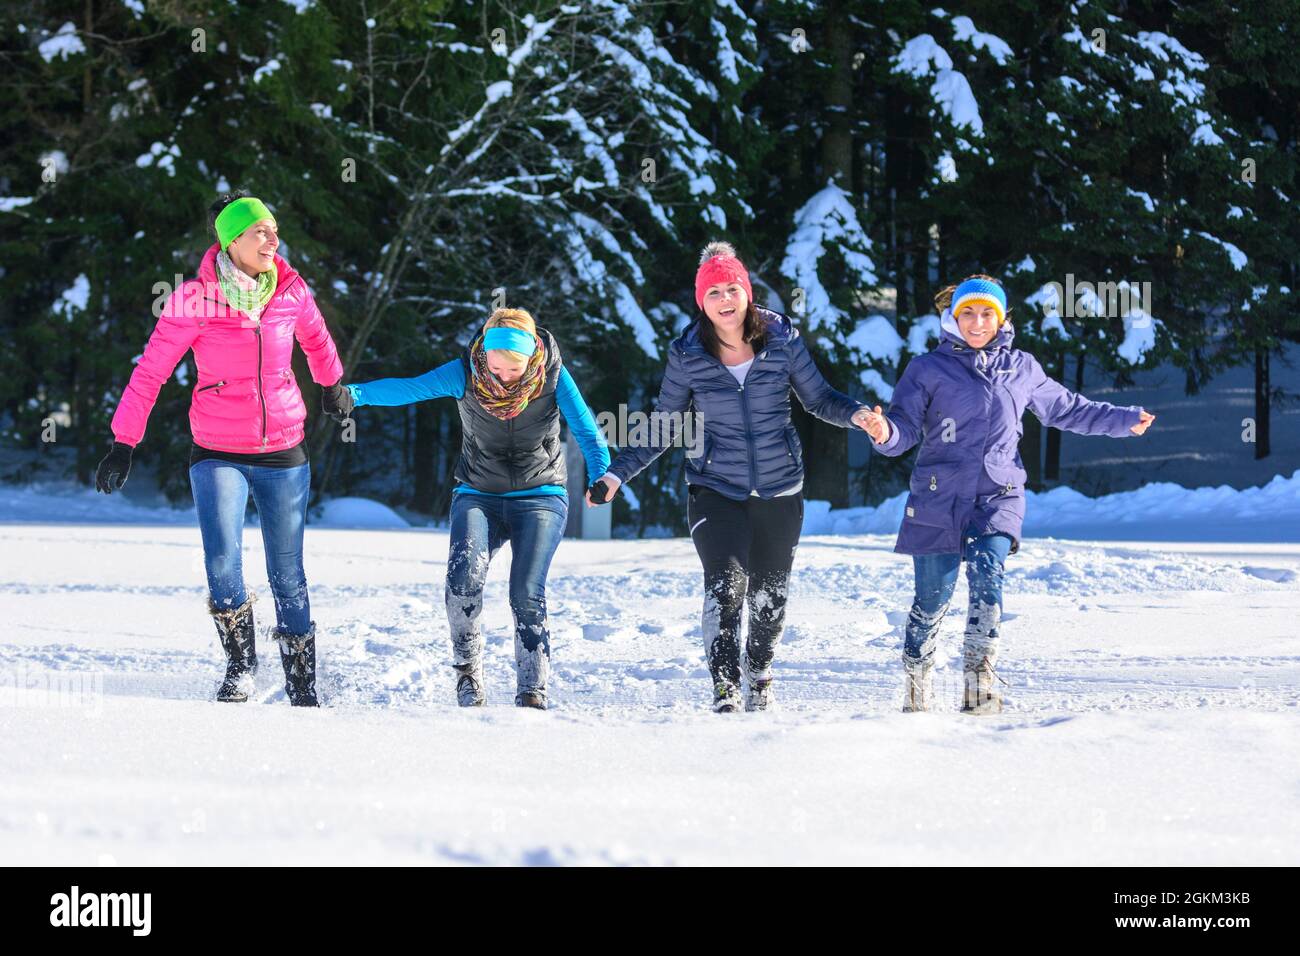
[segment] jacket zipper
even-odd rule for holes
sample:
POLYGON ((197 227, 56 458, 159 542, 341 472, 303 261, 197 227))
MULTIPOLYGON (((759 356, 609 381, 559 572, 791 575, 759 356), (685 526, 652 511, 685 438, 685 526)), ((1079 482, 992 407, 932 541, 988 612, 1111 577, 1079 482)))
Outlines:
MULTIPOLYGON (((756 471, 750 413, 747 396, 744 385, 740 384, 737 388, 741 395, 742 411, 745 424, 745 432, 751 492, 756 491, 756 471)), ((704 354, 710 359, 730 378, 734 378, 719 359, 704 350, 704 354)), ((766 347, 761 356, 756 353, 754 361, 766 356, 768 350, 766 347)), ((709 461, 706 457, 706 466, 709 461)))
POLYGON ((226 380, 221 380, 216 383, 201 387, 196 390, 196 393, 215 388, 221 387, 227 384, 226 380))
POLYGON ((262 439, 261 443, 264 449, 268 441, 266 432, 267 420, 267 413, 262 376, 263 359, 260 320, 254 330, 257 338, 258 358, 258 365, 257 388, 261 409, 261 429, 262 439))
POLYGON ((739 387, 745 424, 745 432, 751 492, 756 491, 756 467, 754 459, 754 453, 749 405, 743 382, 739 387))
MULTIPOLYGON (((261 412, 261 444, 264 449, 268 442, 266 431, 267 427, 267 412, 262 379, 263 355, 260 317, 255 322, 254 332, 257 338, 258 360, 258 370, 256 388, 258 394, 261 412)), ((282 287, 276 289, 264 307, 262 312, 263 316, 277 297, 285 293, 300 279, 300 275, 295 274, 294 278, 282 287)), ((219 301, 209 296, 204 298, 221 305, 219 301)), ((234 308, 227 302, 227 307, 234 308)), ((246 314, 250 321, 255 321, 246 314)))
POLYGON ((515 448, 514 435, 514 428, 515 418, 508 419, 508 448, 507 459, 511 490, 517 490, 514 462, 514 452, 515 448))

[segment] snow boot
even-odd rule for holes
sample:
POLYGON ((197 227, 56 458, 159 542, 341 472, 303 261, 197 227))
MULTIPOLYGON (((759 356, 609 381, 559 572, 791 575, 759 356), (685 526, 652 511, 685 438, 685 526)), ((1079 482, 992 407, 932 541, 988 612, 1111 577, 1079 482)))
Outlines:
POLYGON ((522 690, 517 693, 515 702, 517 707, 529 708, 543 710, 547 710, 547 700, 545 691, 533 689, 535 690, 522 690))
POLYGON ((743 702, 739 687, 726 681, 719 681, 714 688, 713 712, 718 713, 732 713, 742 710, 743 702))
POLYGON ((917 662, 905 658, 904 662, 905 678, 905 695, 902 709, 903 713, 924 712, 930 710, 932 695, 932 664, 928 662, 917 662))
POLYGON ((309 630, 301 635, 292 635, 278 626, 272 630, 272 635, 279 644, 281 659, 285 674, 285 690, 292 706, 318 707, 315 685, 316 672, 315 663, 315 622, 311 622, 309 630))
POLYGON ((226 656, 226 672, 215 699, 220 702, 246 702, 253 687, 257 666, 254 620, 252 605, 256 597, 250 593, 246 601, 235 609, 221 609, 209 597, 208 610, 214 621, 220 642, 226 656))
POLYGON ((755 673, 747 654, 745 659, 747 691, 745 702, 745 710, 749 712, 766 711, 775 704, 775 696, 772 676, 769 668, 763 672, 755 673))
POLYGON ((1000 713, 1002 709, 1002 699, 994 685, 995 674, 991 661, 985 656, 975 668, 964 670, 964 688, 962 712, 974 715, 983 715, 1000 713))
POLYGON ((459 675, 456 688, 458 706, 465 707, 484 706, 485 698, 483 690, 483 677, 481 668, 470 665, 455 665, 455 669, 459 675))
POLYGON ((516 626, 515 634, 517 706, 544 710, 547 706, 547 687, 550 669, 549 645, 544 618, 541 624, 516 626))

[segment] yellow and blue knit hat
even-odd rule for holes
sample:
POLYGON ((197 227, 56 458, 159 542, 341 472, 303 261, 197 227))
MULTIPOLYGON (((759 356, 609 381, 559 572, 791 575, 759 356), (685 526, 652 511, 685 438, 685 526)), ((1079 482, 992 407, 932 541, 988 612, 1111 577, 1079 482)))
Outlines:
POLYGON ((959 284, 953 292, 950 308, 954 318, 963 306, 972 304, 987 305, 993 308, 997 314, 999 327, 1006 320, 1007 304, 1005 293, 1000 284, 991 280, 979 278, 970 278, 959 284))

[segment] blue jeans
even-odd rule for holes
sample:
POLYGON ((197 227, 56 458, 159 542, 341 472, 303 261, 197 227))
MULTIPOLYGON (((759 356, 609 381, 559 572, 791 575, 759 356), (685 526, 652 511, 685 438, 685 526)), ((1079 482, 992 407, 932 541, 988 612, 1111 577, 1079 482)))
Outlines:
POLYGON ((509 585, 509 600, 515 623, 515 644, 518 690, 546 693, 550 650, 545 591, 546 576, 567 522, 568 502, 565 496, 543 495, 510 498, 459 492, 453 494, 450 512, 450 544, 445 591, 446 606, 453 648, 453 664, 460 672, 481 675, 483 642, 478 622, 482 609, 483 589, 490 561, 507 539, 511 543, 512 557, 509 585))
POLYGON ((211 599, 220 608, 240 607, 247 599, 242 566, 242 532, 250 490, 260 519, 270 587, 274 598, 277 623, 282 630, 294 635, 306 634, 310 627, 310 611, 303 562, 303 545, 310 480, 310 464, 284 468, 240 464, 209 458, 190 467, 190 478, 203 544, 205 565, 211 599))
POLYGON ((903 657, 906 663, 930 663, 933 657, 938 630, 953 595, 961 560, 966 560, 970 600, 963 652, 963 667, 971 670, 986 656, 991 664, 996 660, 998 633, 1002 608, 1002 589, 1005 561, 1012 545, 1012 537, 1001 533, 978 535, 969 527, 963 537, 963 553, 914 555, 915 597, 908 619, 903 657))

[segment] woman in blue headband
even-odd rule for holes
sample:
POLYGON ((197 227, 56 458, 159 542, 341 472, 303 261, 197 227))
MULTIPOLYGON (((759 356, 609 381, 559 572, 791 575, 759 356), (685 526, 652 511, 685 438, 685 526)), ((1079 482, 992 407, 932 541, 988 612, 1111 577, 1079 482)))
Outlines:
POLYGON ((546 577, 567 521, 565 446, 560 437, 560 414, 564 417, 579 443, 591 478, 604 474, 609 464, 608 448, 592 414, 562 361, 555 338, 522 309, 497 309, 474 336, 462 356, 415 378, 382 380, 346 386, 347 396, 335 412, 345 415, 360 405, 398 406, 443 396, 457 399, 462 425, 462 443, 450 513, 450 543, 445 596, 460 706, 480 706, 484 703, 483 640, 478 624, 488 564, 504 542, 510 541, 512 557, 509 598, 514 618, 518 706, 546 709, 550 650, 545 594, 546 577))
POLYGON ((880 453, 897 457, 920 445, 895 551, 913 556, 916 591, 908 619, 903 656, 905 675, 905 712, 928 711, 932 702, 931 668, 938 630, 952 597, 961 563, 965 559, 970 593, 963 652, 963 713, 986 714, 1001 711, 1001 698, 994 685, 1005 558, 1018 549, 1025 509, 1025 471, 1018 450, 1023 412, 1030 409, 1044 425, 1083 434, 1120 438, 1143 434, 1155 417, 1140 407, 1121 407, 1085 398, 1049 378, 1031 354, 1012 347, 1014 334, 1002 285, 990 275, 976 275, 938 292, 934 303, 942 313, 940 342, 933 350, 910 361, 899 380, 886 415, 877 405, 865 425, 880 453))

